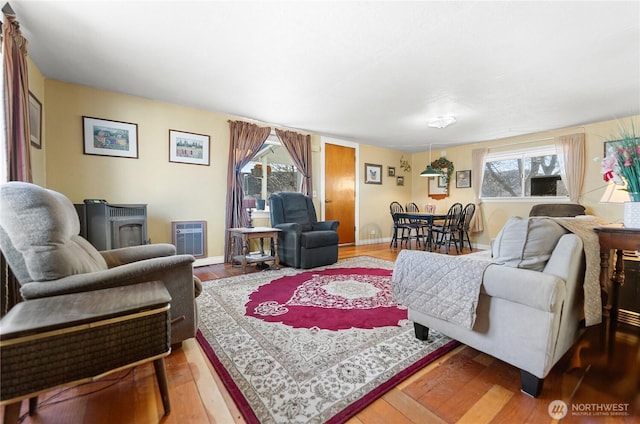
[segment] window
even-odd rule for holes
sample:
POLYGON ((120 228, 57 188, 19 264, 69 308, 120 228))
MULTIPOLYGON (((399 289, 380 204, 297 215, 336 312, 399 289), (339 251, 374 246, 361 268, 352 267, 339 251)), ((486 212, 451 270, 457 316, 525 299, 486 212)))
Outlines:
POLYGON ((518 198, 541 197, 564 197, 568 196, 566 188, 560 177, 560 169, 555 147, 549 146, 525 151, 502 153, 488 154, 485 163, 481 194, 482 198, 518 198))
POLYGON ((246 197, 247 195, 259 200, 267 200, 272 193, 281 192, 297 192, 301 182, 301 175, 293 163, 289 154, 286 149, 282 146, 275 136, 270 136, 262 147, 248 164, 242 169, 243 183, 243 189, 246 197))

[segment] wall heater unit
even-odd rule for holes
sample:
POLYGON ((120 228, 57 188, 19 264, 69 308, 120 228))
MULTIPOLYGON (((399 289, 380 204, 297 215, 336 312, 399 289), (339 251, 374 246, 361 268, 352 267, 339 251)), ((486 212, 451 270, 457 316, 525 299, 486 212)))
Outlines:
POLYGON ((176 246, 177 254, 188 254, 192 255, 196 258, 202 258, 206 257, 206 221, 174 221, 172 224, 172 243, 176 246))

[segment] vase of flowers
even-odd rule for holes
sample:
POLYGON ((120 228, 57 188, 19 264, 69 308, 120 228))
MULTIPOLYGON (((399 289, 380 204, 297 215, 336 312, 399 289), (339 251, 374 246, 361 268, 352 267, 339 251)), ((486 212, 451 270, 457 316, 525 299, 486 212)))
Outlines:
POLYGON ((624 226, 631 228, 640 228, 640 136, 636 131, 635 126, 632 122, 631 130, 623 127, 622 126, 620 135, 612 140, 613 147, 603 160, 603 173, 605 181, 625 186, 629 195, 630 201, 624 203, 624 226))

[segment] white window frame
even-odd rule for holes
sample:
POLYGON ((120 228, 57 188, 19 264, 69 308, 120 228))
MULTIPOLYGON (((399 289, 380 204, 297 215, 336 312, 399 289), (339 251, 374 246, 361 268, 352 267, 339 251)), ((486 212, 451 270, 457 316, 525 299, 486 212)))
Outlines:
MULTIPOLYGON (((275 133, 271 133, 265 142, 265 145, 278 146, 286 152, 290 159, 292 164, 295 168, 296 172, 297 185, 299 185, 300 179, 302 178, 302 174, 293 161, 290 154, 282 144, 277 137, 275 133)), ((269 211, 269 204, 268 197, 265 201, 265 208, 263 211, 259 210, 255 210, 253 214, 253 218, 260 217, 268 217, 269 211)), ((267 182, 268 176, 262 179, 261 188, 262 196, 265 197, 267 190, 267 182)), ((250 172, 249 167, 252 162, 256 162, 252 159, 241 172, 245 173, 250 172)), ((263 164, 266 172, 266 167, 268 164, 263 164)))
MULTIPOLYGON (((487 162, 512 159, 520 159, 524 161, 527 157, 543 156, 550 155, 557 155, 557 150, 555 145, 546 145, 526 149, 522 149, 492 153, 488 153, 485 158, 482 169, 483 175, 483 185, 484 183, 484 174, 487 162)), ((524 194, 526 192, 525 187, 526 182, 524 176, 520 175, 522 195, 515 197, 490 197, 482 195, 482 186, 480 189, 480 197, 483 202, 533 202, 538 203, 542 201, 549 203, 558 202, 566 202, 569 197, 568 195, 556 196, 528 196, 524 194)))

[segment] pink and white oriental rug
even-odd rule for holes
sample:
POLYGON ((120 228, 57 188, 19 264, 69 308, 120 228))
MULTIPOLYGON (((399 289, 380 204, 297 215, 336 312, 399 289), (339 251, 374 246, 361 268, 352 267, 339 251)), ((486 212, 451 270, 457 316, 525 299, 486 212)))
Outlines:
POLYGON ((430 331, 429 340, 422 343, 414 337, 413 326, 407 319, 407 311, 393 302, 390 283, 393 263, 369 257, 359 257, 341 261, 331 266, 304 271, 287 268, 243 275, 203 283, 203 293, 197 298, 200 318, 197 338, 248 423, 332 423, 343 422, 417 370, 455 347, 458 343, 435 331, 430 331))

